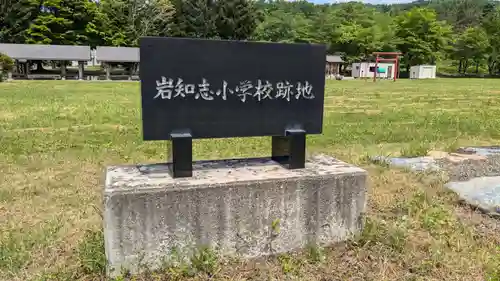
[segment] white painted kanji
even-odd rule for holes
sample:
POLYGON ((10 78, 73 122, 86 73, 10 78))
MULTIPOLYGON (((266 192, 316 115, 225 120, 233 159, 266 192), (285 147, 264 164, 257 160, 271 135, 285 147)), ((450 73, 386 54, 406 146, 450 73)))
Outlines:
POLYGON ((208 79, 203 78, 202 81, 202 83, 198 85, 198 91, 195 96, 195 99, 199 99, 200 97, 205 100, 213 100, 214 98, 211 94, 209 86, 211 86, 210 85, 207 80, 208 79))
POLYGON ((167 78, 162 76, 160 81, 156 80, 157 88, 156 86, 157 91, 157 95, 153 98, 156 99, 160 97, 162 98, 160 99, 171 99, 172 97, 172 91, 174 87, 173 83, 173 79, 169 78, 168 80, 167 78))
POLYGON ((266 99, 272 99, 271 93, 272 93, 273 88, 272 84, 268 81, 267 81, 264 83, 259 79, 257 83, 256 90, 256 91, 253 96, 254 97, 259 101, 266 99))
POLYGON ((314 95, 312 91, 313 88, 311 84, 310 85, 308 81, 304 81, 306 82, 303 84, 300 82, 297 83, 297 89, 296 99, 300 99, 301 97, 305 99, 314 99, 314 95))
POLYGON ((179 96, 183 98, 186 96, 186 92, 185 85, 183 83, 183 79, 179 78, 178 79, 174 89, 175 93, 173 97, 174 98, 178 97, 179 96))
POLYGON ((278 82, 276 86, 277 90, 277 92, 275 98, 277 99, 282 98, 280 99, 285 99, 288 101, 290 101, 291 97, 293 94, 293 86, 290 82, 286 81, 284 82, 278 82))
POLYGON ((176 80, 162 76, 160 81, 156 80, 156 87, 157 93, 153 99, 166 99, 170 100, 176 98, 187 98, 193 95, 196 100, 200 99, 210 101, 216 98, 226 101, 233 95, 237 96, 242 103, 252 100, 260 101, 277 99, 285 100, 290 102, 294 96, 296 100, 303 99, 314 99, 315 97, 312 84, 308 81, 293 83, 286 81, 280 81, 273 85, 270 81, 259 79, 253 83, 249 80, 241 81, 235 85, 231 85, 225 80, 222 81, 222 88, 214 90, 210 88, 211 85, 206 78, 202 78, 202 82, 198 84, 190 83, 184 83, 183 78, 176 78, 176 80))
POLYGON ((220 96, 223 100, 227 100, 227 95, 230 94, 234 94, 234 91, 228 88, 228 84, 227 81, 224 80, 222 90, 218 90, 214 93, 213 94, 217 95, 215 96, 220 96))
POLYGON ((246 102, 247 96, 253 96, 253 94, 248 91, 254 87, 250 80, 246 80, 239 83, 239 86, 236 87, 236 90, 237 94, 242 102, 246 102))

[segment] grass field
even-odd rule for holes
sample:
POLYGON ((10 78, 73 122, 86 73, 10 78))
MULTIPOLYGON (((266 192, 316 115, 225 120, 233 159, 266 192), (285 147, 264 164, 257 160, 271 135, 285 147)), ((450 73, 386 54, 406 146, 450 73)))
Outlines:
MULTIPOLYGON (((362 81, 331 81, 326 84, 324 135, 308 137, 309 153, 324 152, 366 168, 370 174, 369 207, 365 231, 355 240, 326 249, 317 249, 255 261, 223 261, 217 258, 202 260, 203 266, 188 269, 180 267, 169 268, 157 276, 141 277, 145 280, 207 280, 206 272, 215 273, 211 280, 488 280, 500 280, 500 232, 487 227, 489 218, 458 204, 455 197, 443 189, 441 179, 424 177, 373 165, 364 161, 366 155, 398 153, 420 154, 429 149, 451 150, 461 145, 498 144, 500 137, 500 80, 462 79, 438 79, 431 81, 366 82, 362 81)), ((18 81, 0 84, 0 280, 103 280, 102 270, 104 266, 100 214, 104 167, 111 164, 163 161, 166 157, 166 143, 146 143, 141 140, 140 113, 140 91, 138 83, 96 82, 18 81)), ((271 141, 266 138, 238 139, 195 141, 194 157, 204 159, 268 155, 271 141)))

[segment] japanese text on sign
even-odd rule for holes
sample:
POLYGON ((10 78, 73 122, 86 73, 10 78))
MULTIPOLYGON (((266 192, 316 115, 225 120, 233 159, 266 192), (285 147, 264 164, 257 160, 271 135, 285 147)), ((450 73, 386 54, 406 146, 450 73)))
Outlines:
POLYGON ((216 99, 226 100, 231 96, 235 96, 242 102, 252 99, 259 101, 264 100, 268 100, 281 99, 289 101, 293 99, 314 99, 313 87, 308 81, 295 83, 293 84, 287 81, 281 81, 273 84, 268 81, 258 80, 254 83, 248 80, 242 81, 232 87, 224 80, 218 88, 212 88, 208 80, 203 78, 201 82, 197 84, 186 84, 182 78, 178 78, 175 80, 171 78, 161 77, 161 80, 156 80, 156 88, 158 92, 153 99, 167 99, 186 98, 191 95, 196 99, 201 99, 209 101, 216 99))

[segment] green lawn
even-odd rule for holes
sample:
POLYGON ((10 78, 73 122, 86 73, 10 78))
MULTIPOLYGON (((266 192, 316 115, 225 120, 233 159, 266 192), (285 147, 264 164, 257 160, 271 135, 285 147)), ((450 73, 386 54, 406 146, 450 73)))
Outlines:
MULTIPOLYGON (((287 255, 258 262, 213 263, 218 272, 213 280, 372 280, 484 280, 488 277, 500 279, 500 235, 498 231, 487 234, 478 223, 489 219, 457 204, 455 197, 444 191, 440 180, 423 178, 403 172, 375 166, 364 162, 365 156, 432 149, 450 150, 460 145, 497 144, 500 137, 500 79, 438 79, 427 81, 329 81, 326 89, 324 131, 322 135, 308 137, 308 153, 325 152, 368 169, 371 175, 368 218, 366 230, 357 240, 329 249, 323 249, 312 258, 306 252, 287 255)), ((16 81, 0 85, 0 280, 50 280, 101 280, 102 260, 100 202, 105 166, 112 164, 165 161, 167 155, 165 142, 143 142, 141 138, 139 82, 16 81)), ((196 159, 208 159, 267 155, 270 150, 270 139, 265 138, 194 141, 196 159)), ((159 275, 166 279, 178 277, 182 280, 205 280, 201 271, 193 277, 182 277, 183 270, 171 269, 159 275)))

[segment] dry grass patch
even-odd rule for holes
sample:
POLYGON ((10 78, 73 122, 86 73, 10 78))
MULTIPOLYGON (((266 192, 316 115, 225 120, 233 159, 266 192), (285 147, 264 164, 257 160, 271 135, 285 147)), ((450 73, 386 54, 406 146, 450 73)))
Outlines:
MULTIPOLYGON (((224 260, 208 251, 200 252, 193 266, 179 263, 168 265, 160 272, 138 276, 135 280, 207 280, 209 274, 211 280, 486 280, 499 276, 500 261, 498 245, 500 235, 490 220, 481 215, 457 206, 457 200, 442 189, 442 179, 434 176, 416 176, 406 172, 368 164, 365 160, 367 155, 420 155, 429 149, 452 150, 460 145, 495 144, 500 138, 498 131, 500 110, 490 92, 499 88, 500 82, 496 80, 465 79, 455 80, 438 79, 433 81, 364 82, 356 81, 328 81, 326 89, 324 131, 322 135, 308 137, 309 153, 321 152, 332 154, 342 160, 361 165, 370 172, 369 205, 365 230, 354 240, 322 250, 313 246, 301 252, 251 261, 224 260), (465 102, 468 97, 476 99, 471 103, 465 102)), ((104 168, 111 164, 163 162, 167 157, 166 143, 141 141, 139 83, 93 83, 66 81, 19 81, 0 84, 0 103, 16 116, 0 124, 0 176, 0 280, 105 280, 102 271, 104 266, 100 210, 104 168)), ((234 139, 194 141, 194 155, 195 159, 210 159, 269 155, 271 141, 267 138, 234 139)))
POLYGON ((16 118, 16 114, 15 114, 11 112, 5 111, 1 111, 0 114, 0 120, 5 121, 10 121, 15 119, 16 118))
POLYGON ((0 183, 1 194, 9 194, 8 199, 0 203, 0 229, 3 234, 0 240, 0 247, 6 260, 0 267, 5 274, 6 280, 26 280, 42 269, 49 268, 59 265, 69 265, 75 262, 73 256, 74 247, 78 244, 83 236, 82 229, 89 228, 93 229, 102 222, 96 209, 100 196, 100 174, 99 167, 77 159, 62 161, 34 157, 32 165, 22 166, 14 166, 7 181, 0 183))

